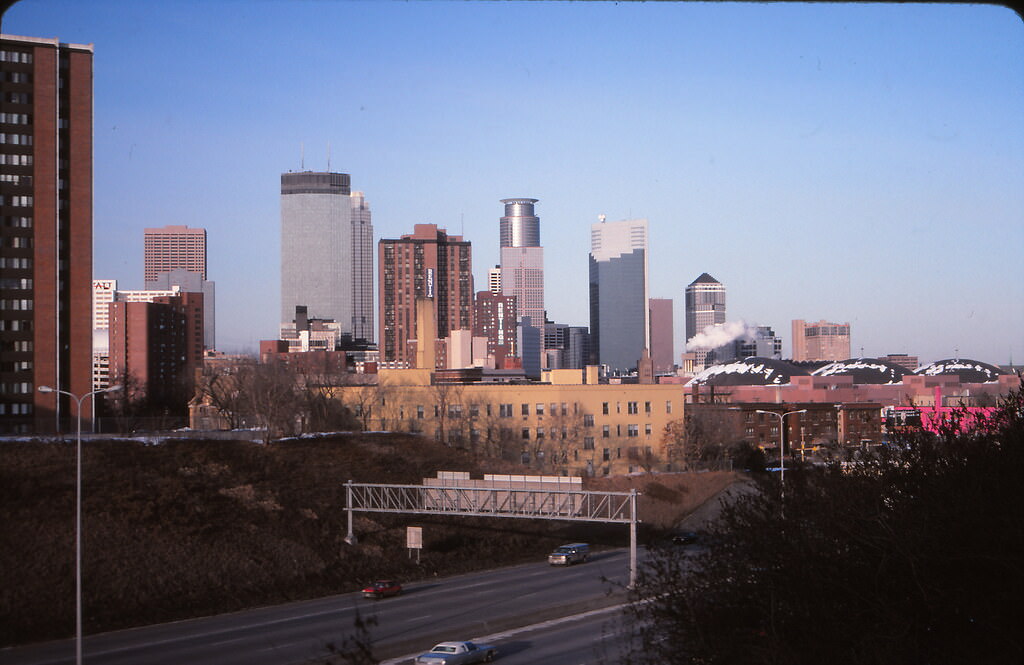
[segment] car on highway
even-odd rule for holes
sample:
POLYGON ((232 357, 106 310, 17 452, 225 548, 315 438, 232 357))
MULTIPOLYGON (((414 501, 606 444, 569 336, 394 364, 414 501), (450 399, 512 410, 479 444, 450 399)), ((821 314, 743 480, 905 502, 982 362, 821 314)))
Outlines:
POLYGON ((699 537, 697 533, 692 531, 680 531, 672 534, 671 541, 674 545, 688 545, 697 543, 699 537))
POLYGON ((585 562, 589 559, 590 550, 588 543, 573 543, 560 546, 548 556, 548 563, 551 565, 568 565, 585 562))
POLYGON ((462 665, 485 662, 491 662, 497 655, 497 648, 489 645, 478 645, 469 641, 450 641, 437 644, 428 652, 418 655, 414 661, 416 665, 462 665))
POLYGON ((362 595, 366 598, 383 598, 389 596, 396 596, 402 594, 402 588, 400 584, 392 580, 379 580, 362 589, 362 595))

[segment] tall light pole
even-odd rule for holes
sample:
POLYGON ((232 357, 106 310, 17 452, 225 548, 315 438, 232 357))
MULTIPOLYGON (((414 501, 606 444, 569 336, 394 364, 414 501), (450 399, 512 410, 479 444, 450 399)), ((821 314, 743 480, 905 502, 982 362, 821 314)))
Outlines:
POLYGON ((98 394, 119 391, 123 387, 119 385, 88 392, 80 397, 70 392, 53 388, 48 386, 39 386, 38 391, 42 393, 57 393, 65 395, 75 400, 77 404, 76 469, 76 525, 75 529, 76 551, 76 665, 82 665, 82 602, 81 579, 81 543, 82 521, 81 498, 82 438, 82 403, 85 398, 98 394))
POLYGON ((784 503, 784 474, 785 468, 784 464, 785 442, 785 416, 800 413, 805 413, 807 409, 796 410, 783 413, 779 413, 772 411, 758 409, 756 413, 769 414, 780 418, 780 476, 781 496, 784 503))

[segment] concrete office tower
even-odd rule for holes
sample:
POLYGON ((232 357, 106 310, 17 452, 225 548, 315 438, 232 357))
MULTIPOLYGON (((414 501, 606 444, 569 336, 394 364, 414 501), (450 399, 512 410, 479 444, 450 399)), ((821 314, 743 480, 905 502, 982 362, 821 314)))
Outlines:
POLYGON ((650 356, 653 363, 653 370, 655 374, 665 374, 672 373, 675 367, 674 358, 673 307, 673 299, 665 299, 651 298, 649 302, 650 316, 650 356))
POLYGON ((417 339, 416 298, 427 298, 433 303, 436 337, 440 339, 447 338, 451 330, 473 330, 473 290, 471 244, 460 236, 449 236, 446 231, 432 224, 415 224, 413 233, 397 239, 381 239, 378 244, 379 278, 379 333, 378 342, 381 362, 411 366, 416 359, 410 351, 410 341, 417 339))
POLYGON ((488 291, 495 295, 503 295, 502 291, 501 270, 500 264, 488 270, 488 291))
POLYGON ((792 320, 792 361, 834 361, 850 359, 850 323, 841 324, 829 322, 823 320, 809 324, 802 320, 792 320))
POLYGON ((627 373, 636 368, 644 350, 649 348, 650 330, 648 300, 648 275, 647 254, 648 224, 646 219, 606 222, 602 214, 600 222, 591 226, 591 250, 589 260, 590 318, 591 348, 598 364, 607 365, 611 373, 627 373))
MULTIPOLYGON (((709 325, 724 324, 726 320, 726 291, 723 285, 707 273, 703 273, 685 289, 685 312, 686 340, 688 341, 701 332, 709 325)), ((706 366, 708 349, 694 349, 693 371, 702 371, 706 366)))
MULTIPOLYGON (((62 394, 37 392, 41 385, 82 395, 90 392, 92 379, 91 283, 92 277, 93 50, 91 45, 66 44, 54 39, 0 35, 0 217, 0 401, 0 433, 76 431, 77 404, 62 394)), ((86 413, 91 413, 91 399, 82 404, 86 413)), ((87 419, 82 427, 92 427, 87 419)))
POLYGON ((501 286, 503 295, 516 295, 519 318, 528 317, 537 325, 542 325, 545 319, 544 290, 544 253, 540 243, 540 220, 534 213, 534 205, 539 200, 530 198, 511 198, 501 200, 505 207, 505 214, 500 220, 500 244, 501 286))
POLYGON ((349 174, 307 171, 281 174, 281 323, 293 323, 296 306, 306 305, 310 318, 332 320, 341 325, 342 334, 351 334, 354 339, 372 340, 373 324, 372 291, 372 227, 369 208, 361 192, 351 193, 349 174))
POLYGON ((171 225, 159 228, 145 228, 144 233, 144 281, 148 283, 156 280, 160 274, 180 269, 199 274, 203 280, 207 279, 207 233, 205 229, 171 225))

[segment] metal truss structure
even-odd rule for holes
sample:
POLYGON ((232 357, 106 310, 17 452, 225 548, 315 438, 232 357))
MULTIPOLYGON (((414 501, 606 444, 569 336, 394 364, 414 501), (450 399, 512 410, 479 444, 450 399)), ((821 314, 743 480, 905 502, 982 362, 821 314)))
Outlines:
POLYGON ((401 485, 354 483, 350 481, 346 483, 347 495, 348 531, 346 542, 355 543, 356 539, 353 529, 353 512, 379 512, 411 514, 447 515, 617 523, 630 524, 630 588, 634 585, 636 572, 637 492, 601 492, 565 489, 532 488, 497 484, 490 486, 426 485, 401 485))

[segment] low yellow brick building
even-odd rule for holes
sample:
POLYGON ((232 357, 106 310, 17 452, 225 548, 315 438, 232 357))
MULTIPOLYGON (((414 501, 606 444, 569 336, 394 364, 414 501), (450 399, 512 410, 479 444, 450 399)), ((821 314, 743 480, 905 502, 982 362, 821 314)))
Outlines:
POLYGON ((662 439, 666 423, 683 418, 683 391, 679 385, 639 384, 598 384, 595 367, 587 370, 555 370, 545 373, 541 383, 512 384, 498 383, 433 383, 431 372, 419 369, 380 371, 377 386, 345 387, 336 394, 362 420, 364 429, 418 432, 454 446, 472 449, 483 455, 518 461, 539 472, 575 475, 613 475, 648 469, 666 470, 671 461, 662 439))

